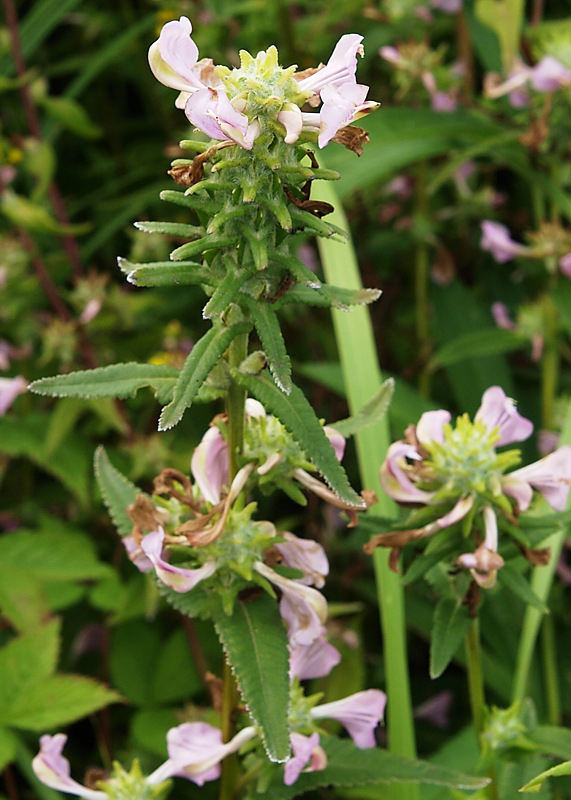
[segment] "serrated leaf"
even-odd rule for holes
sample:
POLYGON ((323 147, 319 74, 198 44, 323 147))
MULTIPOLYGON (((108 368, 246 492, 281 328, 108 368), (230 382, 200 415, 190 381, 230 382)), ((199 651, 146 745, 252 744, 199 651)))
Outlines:
POLYGON ((178 375, 178 369, 165 365, 130 363, 117 364, 40 379, 32 383, 29 388, 33 392, 38 394, 59 397, 80 397, 84 398, 113 397, 124 398, 134 396, 139 389, 147 386, 153 388, 160 403, 168 402, 178 375))
POLYGON ((7 724, 6 713, 8 708, 22 695, 26 696, 34 685, 49 678, 56 669, 60 643, 60 624, 58 619, 52 620, 38 628, 12 638, 0 651, 0 674, 2 678, 0 682, 0 724, 7 724))
POLYGON ((430 677, 434 679, 440 676, 452 659, 464 637, 467 630, 472 621, 467 608, 452 597, 446 597, 440 600, 435 610, 433 626, 431 635, 430 654, 430 677))
MULTIPOLYGON (((284 786, 282 774, 277 774, 269 786, 268 795, 274 800, 289 800, 311 790, 328 786, 345 788, 379 784, 412 783, 428 784, 452 788, 472 790, 482 788, 489 784, 489 778, 472 776, 423 761, 411 759, 376 748, 360 750, 349 740, 322 736, 321 743, 327 754, 327 766, 323 771, 302 772, 293 786, 284 786)), ((381 789, 378 797, 384 797, 381 789)))
POLYGON ((230 268, 226 275, 209 300, 203 310, 203 317, 206 319, 212 319, 221 315, 235 299, 242 286, 249 276, 248 274, 241 271, 235 271, 230 268))
POLYGON ((87 677, 75 675, 53 675, 29 686, 25 692, 15 697, 11 703, 0 711, 0 719, 3 724, 34 731, 42 732, 46 729, 69 724, 112 703, 122 700, 119 694, 87 677))
POLYGON ((235 372, 235 379, 272 414, 277 417, 305 451, 330 487, 343 501, 357 508, 363 508, 364 504, 361 498, 350 485, 345 472, 335 455, 334 451, 313 409, 299 388, 293 384, 289 395, 284 394, 267 375, 248 376, 235 372))
POLYGON ((118 531, 119 535, 123 537, 132 533, 133 523, 126 510, 135 500, 140 491, 137 486, 130 481, 112 465, 104 448, 100 445, 95 452, 94 461, 95 476, 105 505, 118 531))
POLYGON ((210 267, 190 261, 172 262, 154 262, 147 264, 142 264, 130 262, 125 259, 118 259, 118 264, 121 270, 126 275, 128 283, 140 287, 156 287, 176 285, 212 285, 212 271, 210 267))
POLYGON ((174 390, 173 399, 170 404, 164 407, 159 420, 159 430, 163 431, 173 427, 177 424, 195 399, 202 385, 212 369, 217 363, 234 338, 239 334, 247 332, 250 328, 250 323, 241 322, 227 327, 216 323, 193 347, 181 371, 174 390))
POLYGON ((526 605, 530 605, 544 614, 548 612, 548 608, 535 593, 526 577, 518 570, 507 562, 498 573, 498 582, 522 600, 526 605))
POLYGON ((140 221, 134 223, 135 228, 146 233, 158 233, 158 234, 188 238, 204 234, 204 229, 200 226, 191 225, 184 223, 157 221, 140 221))
POLYGON ((348 289, 323 283, 317 290, 298 282, 276 301, 277 308, 295 302, 309 305, 327 307, 334 307, 340 310, 345 310, 349 311, 351 306, 369 304, 377 300, 382 294, 382 290, 365 288, 357 290, 348 289))
POLYGON ((253 319, 256 330, 268 361, 268 365, 275 382, 286 394, 290 393, 292 384, 291 375, 291 363, 286 348, 279 321, 272 307, 266 302, 260 302, 250 298, 246 298, 246 305, 253 319))
POLYGON ((249 601, 237 600, 232 617, 219 612, 215 620, 215 626, 230 665, 236 678, 242 697, 255 724, 259 726, 268 756, 272 761, 283 762, 290 756, 290 746, 288 718, 289 700, 289 659, 287 634, 279 612, 279 604, 265 593, 249 601))
POLYGON ((346 438, 381 421, 387 412, 394 393, 394 379, 390 378, 384 381, 379 391, 370 401, 365 404, 355 416, 333 423, 333 427, 346 438))

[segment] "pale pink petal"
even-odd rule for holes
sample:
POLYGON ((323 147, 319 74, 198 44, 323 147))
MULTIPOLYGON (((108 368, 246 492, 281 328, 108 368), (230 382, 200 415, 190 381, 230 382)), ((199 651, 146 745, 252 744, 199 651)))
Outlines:
POLYGON ((221 140, 229 140, 229 137, 224 133, 215 117, 218 98, 217 93, 208 88, 204 88, 197 91, 190 95, 187 100, 185 106, 185 113, 190 122, 197 128, 203 132, 212 139, 221 140))
POLYGON ((164 532, 160 527, 157 531, 153 531, 145 535, 141 541, 141 549, 153 564, 158 578, 167 586, 177 592, 182 593, 190 591, 201 581, 211 576, 217 569, 216 561, 207 561, 202 567, 195 569, 180 568, 172 565, 162 558, 162 554, 164 539, 164 532))
POLYGON ((416 437, 422 446, 429 446, 433 442, 440 444, 444 444, 444 426, 450 423, 451 417, 450 413, 445 410, 436 410, 423 413, 420 418, 415 428, 416 437))
POLYGON ((513 400, 507 397, 501 387, 495 386, 489 388, 483 395, 480 407, 474 420, 481 420, 491 432, 496 428, 500 431, 497 447, 527 439, 533 431, 533 423, 520 415, 513 400))
POLYGON ((515 502, 518 510, 521 514, 528 509, 533 498, 533 491, 531 486, 527 481, 515 478, 513 472, 502 477, 501 481, 503 493, 512 498, 515 502))
POLYGON ((13 378, 0 378, 0 416, 3 416, 8 410, 19 395, 27 391, 28 383, 21 375, 13 378))
POLYGON ((396 66, 402 61, 402 57, 398 49, 392 46, 384 46, 379 49, 379 55, 384 59, 390 63, 396 66))
POLYGON ((40 751, 32 761, 32 768, 38 779, 48 787, 70 794, 85 798, 87 800, 104 800, 109 797, 106 792, 89 789, 71 778, 69 761, 60 755, 67 740, 66 734, 59 733, 54 735, 43 735, 40 740, 40 751))
POLYGON ((339 130, 351 122, 354 118, 356 109, 364 103, 369 87, 354 83, 347 83, 339 86, 330 84, 321 89, 321 97, 323 101, 323 105, 320 111, 320 132, 318 138, 319 147, 323 149, 339 130))
POLYGON ((329 563, 323 547, 316 541, 309 539, 302 539, 289 532, 283 532, 282 535, 287 541, 276 543, 274 547, 280 553, 284 565, 300 570, 305 576, 296 580, 306 585, 314 585, 320 588, 325 584, 324 577, 329 573, 329 563))
POLYGON ((380 481, 385 492, 395 501, 403 503, 429 503, 433 493, 418 489, 408 476, 407 471, 407 459, 422 462, 422 458, 414 447, 403 441, 397 441, 388 448, 386 459, 381 467, 380 474, 380 481))
POLYGON ((291 144, 296 142, 302 132, 303 124, 303 120, 300 107, 292 103, 285 103, 277 117, 278 121, 284 126, 286 133, 284 140, 286 144, 291 144))
POLYGON ((315 93, 319 92, 322 88, 328 85, 339 86, 349 82, 355 82, 355 76, 357 65, 357 54, 363 55, 363 48, 361 44, 363 37, 356 34, 345 34, 338 42, 327 64, 312 75, 299 81, 299 87, 304 91, 315 93))
POLYGON ((208 430, 195 450, 191 459, 191 469, 193 477, 205 500, 214 505, 220 502, 222 489, 229 484, 229 462, 227 442, 217 426, 213 425, 208 430))
POLYGON ((565 509, 568 495, 571 484, 571 446, 565 445, 554 452, 534 463, 510 473, 507 477, 513 479, 518 479, 526 482, 542 494, 548 503, 557 511, 561 511, 565 509))
POLYGON ((319 744, 320 739, 318 733, 314 733, 308 737, 293 731, 290 736, 293 755, 286 763, 284 769, 284 784, 289 786, 295 783, 302 771, 307 772, 317 771, 325 769, 327 762, 327 758, 325 753, 319 744))
POLYGON ((129 558, 141 572, 145 573, 153 569, 153 564, 147 556, 143 552, 133 536, 131 535, 122 538, 122 542, 129 558))
POLYGON ((301 680, 307 680, 327 676, 331 671, 341 661, 341 656, 338 650, 326 640, 322 635, 309 645, 300 645, 290 644, 290 674, 296 676, 301 680))
POLYGON ((527 248, 513 241, 510 237, 509 231, 507 227, 499 223, 489 220, 485 220, 481 222, 482 238, 480 244, 482 249, 491 253, 496 262, 500 263, 504 263, 518 256, 526 253, 527 248))
POLYGON ((345 449, 346 442, 345 437, 334 428, 326 425, 323 429, 329 441, 333 447, 336 456, 339 461, 342 461, 345 449))
POLYGON ((361 749, 373 748, 376 744, 374 731, 383 717, 386 703, 386 696, 384 692, 374 689, 370 689, 349 696, 340 700, 314 707, 310 712, 311 718, 316 719, 330 718, 336 720, 344 726, 352 738, 356 746, 361 749))
POLYGON ((566 68, 560 61, 551 56, 544 56, 536 66, 531 69, 529 77, 531 85, 536 91, 545 92, 552 92, 571 84, 571 71, 566 68))
POLYGON ((491 307, 492 315, 497 326, 504 329, 513 330, 516 326, 509 316, 509 312, 507 307, 504 303, 498 302, 494 302, 491 307))
POLYGON ((192 26, 188 18, 183 16, 178 21, 174 20, 164 25, 162 29, 158 40, 149 48, 149 64, 154 75, 163 84, 181 91, 192 91, 203 87, 204 85, 196 73, 195 68, 198 58, 198 48, 190 37, 192 26))
POLYGON ((567 278, 571 278, 571 251, 560 258, 559 263, 559 267, 562 274, 567 278))

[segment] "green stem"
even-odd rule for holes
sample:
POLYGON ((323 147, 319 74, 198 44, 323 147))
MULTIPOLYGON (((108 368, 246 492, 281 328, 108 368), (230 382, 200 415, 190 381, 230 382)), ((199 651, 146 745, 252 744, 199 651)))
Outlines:
POLYGON ((554 620, 552 616, 546 616, 543 620, 541 633, 543 672, 543 680, 547 702, 547 714, 548 722, 553 725, 557 725, 561 724, 561 708, 558 673, 557 666, 558 662, 557 655, 554 620))
POLYGON ((470 705, 474 726, 479 740, 484 728, 484 718, 485 700, 479 629, 479 621, 476 617, 468 628, 465 637, 467 671, 470 705))
MULTIPOLYGON (((228 421, 229 479, 231 483, 238 470, 237 459, 243 448, 246 392, 233 381, 231 382, 226 401, 226 409, 228 421)), ((234 677, 229 664, 225 662, 224 666, 221 717, 221 729, 224 743, 230 741, 235 733, 234 714, 239 697, 234 677)), ((219 796, 220 800, 231 800, 235 797, 238 778, 239 778, 237 757, 234 753, 223 760, 219 796)), ((230 368, 239 366, 247 355, 248 347, 248 334, 241 334, 232 341, 228 353, 228 363, 230 368)))
MULTIPOLYGON (((390 752, 415 758, 416 753, 415 739, 406 647, 406 630, 404 614, 404 596, 399 576, 390 570, 386 552, 377 552, 374 557, 375 572, 383 638, 388 707, 387 716, 388 745, 390 752)), ((351 314, 333 311, 332 315, 350 412, 355 413, 379 390, 382 380, 368 308, 355 307, 351 314)), ((379 498, 374 514, 394 518, 396 511, 394 504, 381 488, 379 480, 379 466, 383 461, 390 442, 388 423, 385 419, 355 436, 360 472, 363 485, 374 490, 379 498)), ((362 288, 356 257, 350 243, 320 239, 318 243, 326 279, 330 283, 352 289, 362 288)), ((319 198, 334 205, 337 210, 327 219, 344 230, 348 230, 347 220, 331 184, 320 184, 318 192, 319 198)), ((418 797, 418 787, 413 784, 387 787, 387 799, 412 800, 418 797)))
MULTIPOLYGON (((426 175, 426 162, 421 162, 418 169, 416 195, 416 210, 418 227, 417 236, 422 237, 418 239, 415 251, 415 271, 414 275, 415 289, 415 310, 417 342, 422 361, 427 357, 429 346, 429 304, 428 297, 429 275, 429 251, 424 232, 427 216, 426 175)), ((425 398, 429 393, 430 374, 423 366, 419 378, 419 391, 425 398)))

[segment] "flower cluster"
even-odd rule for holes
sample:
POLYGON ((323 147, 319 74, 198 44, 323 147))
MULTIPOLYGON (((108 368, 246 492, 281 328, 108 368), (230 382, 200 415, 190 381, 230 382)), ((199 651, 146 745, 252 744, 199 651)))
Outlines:
POLYGON ((571 277, 571 234, 556 223, 543 223, 537 232, 528 233, 529 247, 519 243, 511 239, 509 229, 500 223, 490 220, 484 220, 481 224, 482 236, 480 244, 483 250, 490 252, 497 263, 504 263, 519 257, 543 261, 549 272, 553 273, 559 268, 560 272, 567 277, 571 277))
POLYGON ((282 137, 288 145, 297 142, 302 134, 317 135, 319 147, 324 147, 348 124, 378 107, 377 103, 365 100, 369 88, 356 82, 356 55, 363 55, 362 37, 356 34, 348 34, 341 37, 326 65, 296 75, 294 66, 285 69, 279 66, 277 48, 271 47, 253 57, 245 51, 240 51, 240 67, 232 70, 222 66, 215 66, 211 59, 198 59, 198 49, 191 37, 192 25, 187 17, 167 23, 162 29, 159 38, 149 49, 149 64, 156 78, 165 85, 180 92, 176 105, 183 110, 190 122, 212 139, 235 143, 250 151, 260 135, 269 132, 282 137), (320 106, 319 111, 302 111, 306 102, 311 109, 320 106))
POLYGON ((406 430, 406 438, 391 445, 380 473, 382 487, 398 503, 420 507, 409 516, 406 530, 375 536, 369 546, 387 546, 393 548, 393 564, 401 548, 409 542, 420 540, 461 523, 464 528, 459 541, 456 565, 470 570, 473 580, 484 588, 491 588, 504 561, 498 550, 498 520, 513 521, 530 507, 535 489, 541 493, 554 510, 560 511, 564 509, 571 482, 571 447, 564 446, 534 464, 508 472, 520 462, 519 450, 497 452, 496 448, 528 439, 534 426, 517 411, 515 404, 497 385, 486 391, 473 421, 465 414, 451 424, 451 415, 445 409, 423 413, 417 425, 406 430), (476 532, 476 546, 473 552, 465 552, 465 540, 472 532, 476 532))
POLYGON ((571 87, 571 71, 557 59, 550 55, 546 55, 538 63, 531 67, 519 61, 516 62, 507 79, 502 83, 495 74, 488 76, 485 87, 486 97, 497 98, 507 94, 512 105, 516 108, 526 106, 530 102, 529 88, 538 93, 554 92, 571 87))

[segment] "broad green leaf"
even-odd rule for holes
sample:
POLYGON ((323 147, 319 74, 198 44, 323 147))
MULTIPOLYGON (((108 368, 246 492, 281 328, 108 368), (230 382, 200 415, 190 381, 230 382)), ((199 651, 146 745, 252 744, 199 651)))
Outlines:
POLYGON ((540 725, 526 732, 526 737, 535 744, 540 752, 548 755, 567 760, 571 760, 571 730, 560 726, 540 725))
POLYGON ((111 517, 121 537, 128 536, 132 531, 133 523, 126 510, 135 500, 140 491, 137 486, 130 481, 112 465, 104 448, 100 446, 96 450, 94 458, 94 466, 96 479, 104 502, 111 517))
POLYGON ((251 601, 239 600, 235 603, 233 614, 229 617, 222 612, 217 615, 215 625, 229 663, 236 678, 242 697, 255 724, 260 728, 266 751, 271 761, 285 762, 290 754, 288 714, 289 704, 289 657, 286 631, 279 613, 279 604, 266 594, 260 594, 251 601))
POLYGON ((154 262, 147 264, 132 263, 124 259, 118 259, 119 268, 126 274, 128 283, 140 287, 158 287, 176 285, 212 285, 212 270, 207 266, 190 261, 172 262, 154 262))
POLYGON ((25 569, 13 566, 6 567, 2 564, 0 568, 0 612, 16 631, 22 632, 39 626, 48 618, 50 609, 48 601, 37 576, 28 573, 25 569))
POLYGON ((345 472, 335 455, 334 451, 313 409, 301 390, 293 384, 289 395, 284 394, 267 375, 248 376, 235 372, 235 379, 272 414, 277 417, 300 445, 331 488, 343 501, 357 508, 363 508, 363 501, 350 485, 345 472))
POLYGON ((461 363, 467 359, 511 352, 520 348, 526 343, 527 339, 510 330, 499 329, 495 328, 468 332, 448 342, 438 349, 431 358, 427 366, 428 370, 434 370, 440 367, 461 363))
MULTIPOLYGON (((412 759, 376 748, 363 750, 358 749, 350 740, 321 736, 321 744, 327 753, 328 761, 327 766, 323 771, 302 772, 295 784, 289 787, 284 785, 282 775, 276 775, 270 785, 268 795, 274 800, 289 800, 311 790, 329 786, 342 788, 412 782, 466 790, 474 790, 482 788, 489 784, 489 778, 468 775, 423 761, 412 759)), ((383 790, 379 789, 379 798, 384 797, 383 790)))
POLYGON ((246 305, 252 316, 256 330, 268 361, 268 365, 275 382, 286 394, 290 393, 292 384, 291 377, 291 363, 286 348, 279 321, 272 307, 266 302, 260 302, 246 297, 246 305))
POLYGON ((394 393, 394 380, 390 378, 384 381, 379 391, 371 400, 364 405, 356 415, 334 423, 332 426, 346 438, 381 421, 387 412, 394 393))
POLYGON ((507 74, 514 66, 514 61, 519 52, 519 45, 522 28, 524 5, 523 0, 475 0, 475 13, 477 18, 495 32, 499 39, 504 73, 507 74))
POLYGON ((45 681, 56 669, 60 643, 60 624, 58 619, 53 619, 44 625, 13 638, 0 650, 0 674, 2 678, 0 682, 0 725, 7 724, 7 709, 22 696, 26 696, 37 683, 45 681))
POLYGON ((440 600, 435 610, 430 649, 430 675, 432 679, 439 677, 444 671, 454 656, 471 622, 467 607, 451 597, 447 597, 440 600))
POLYGON ((14 760, 16 753, 16 744, 14 736, 9 730, 3 727, 0 727, 0 772, 2 772, 9 763, 14 760))
POLYGON ((521 792, 539 792, 545 780, 550 777, 559 777, 569 775, 571 775, 571 761, 567 761, 543 772, 538 775, 518 790, 521 792))
POLYGON ((177 424, 195 399, 202 385, 234 338, 250 329, 250 323, 240 322, 227 327, 221 324, 215 324, 193 347, 181 371, 175 387, 173 399, 170 404, 164 407, 159 420, 159 430, 163 431, 173 427, 177 424))
POLYGON ((83 676, 57 674, 36 682, 29 686, 0 711, 0 715, 2 723, 19 728, 40 732, 47 729, 69 724, 110 704, 121 701, 120 695, 91 679, 83 676))
POLYGON ((98 561, 92 541, 80 532, 66 533, 59 531, 36 531, 20 530, 15 532, 5 533, 0 538, 0 563, 2 568, 11 569, 21 569, 43 580, 85 580, 103 577, 109 572, 109 566, 98 561))
POLYGON ((499 583, 519 597, 526 605, 530 605, 543 613, 547 613, 548 609, 547 607, 534 592, 528 580, 519 570, 507 563, 498 572, 498 579, 499 583))
POLYGON ((126 398, 132 396, 141 388, 149 386, 154 390, 157 398, 161 403, 168 402, 178 375, 178 370, 167 365, 141 364, 130 362, 102 367, 39 379, 30 385, 30 390, 38 394, 59 397, 74 397, 87 398, 110 397, 126 398))

